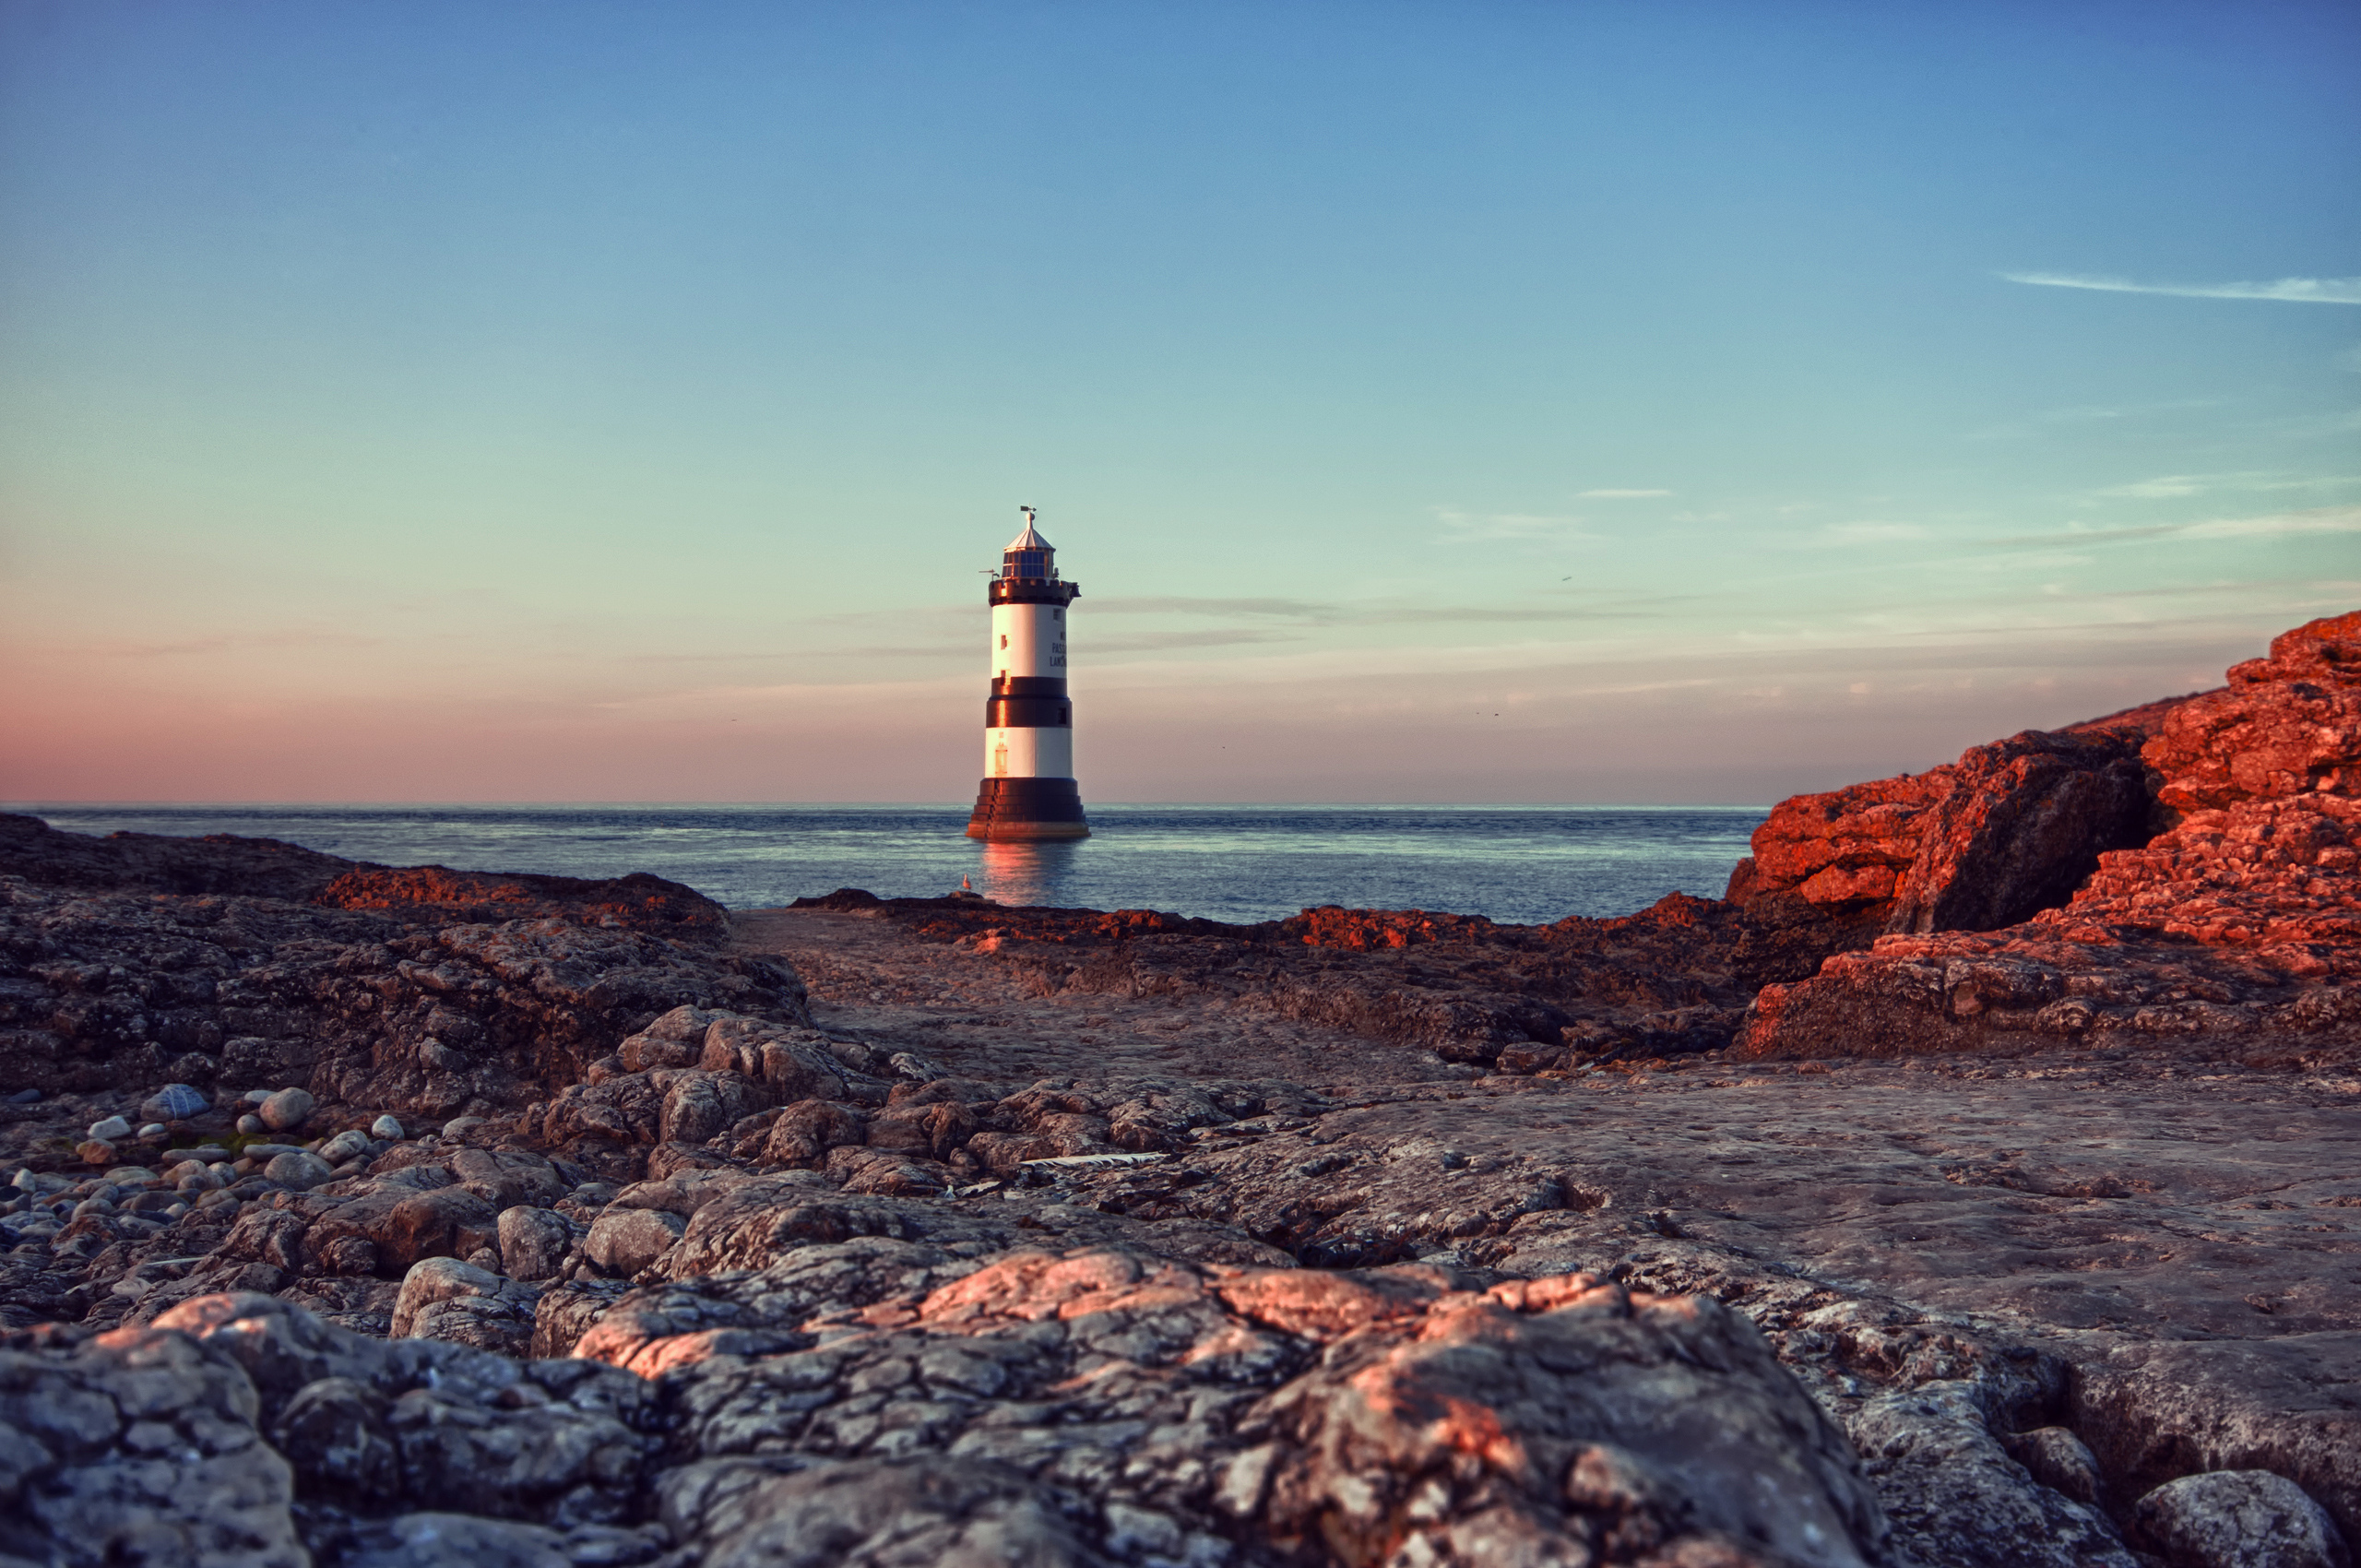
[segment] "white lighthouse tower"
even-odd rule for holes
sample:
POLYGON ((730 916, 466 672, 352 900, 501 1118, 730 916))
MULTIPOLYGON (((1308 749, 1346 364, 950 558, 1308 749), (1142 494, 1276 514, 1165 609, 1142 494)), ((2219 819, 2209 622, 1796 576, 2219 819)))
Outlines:
POLYGON ((994 841, 1074 839, 1090 836, 1074 773, 1072 705, 1067 690, 1067 610, 1079 593, 1078 585, 1060 580, 1052 548, 1035 528, 1035 509, 1025 506, 1025 529, 1004 549, 1003 567, 987 592, 991 614, 991 680, 985 715, 985 774, 966 835, 994 841))

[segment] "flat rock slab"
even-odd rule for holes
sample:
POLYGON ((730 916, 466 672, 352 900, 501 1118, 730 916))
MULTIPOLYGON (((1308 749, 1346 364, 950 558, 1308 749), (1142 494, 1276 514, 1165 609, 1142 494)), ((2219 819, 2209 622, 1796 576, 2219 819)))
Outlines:
POLYGON ((1154 1219, 1186 1216, 1236 1227, 1310 1261, 1348 1267, 1423 1259, 1528 1276, 1582 1270, 1731 1295, 1782 1277, 1840 1292, 1868 1293, 2056 1353, 2077 1368, 2070 1419, 2119 1487, 2151 1485, 2194 1468, 2272 1468, 2298 1479, 2350 1528, 2361 1514, 2361 1075, 2258 1070, 2209 1060, 2201 1039, 2177 1049, 2043 1057, 1749 1064, 1709 1056, 1679 1071, 1548 1078, 1480 1076, 1458 1063, 1232 1004, 1040 989, 995 957, 912 937, 884 921, 826 911, 757 911, 737 917, 742 947, 787 956, 812 986, 815 1020, 880 1050, 919 1049, 954 1074, 1003 1082, 1157 1074, 1202 1078, 1293 1077, 1328 1107, 1209 1136, 1174 1158, 1139 1169, 1057 1173, 1062 1200, 1154 1219))

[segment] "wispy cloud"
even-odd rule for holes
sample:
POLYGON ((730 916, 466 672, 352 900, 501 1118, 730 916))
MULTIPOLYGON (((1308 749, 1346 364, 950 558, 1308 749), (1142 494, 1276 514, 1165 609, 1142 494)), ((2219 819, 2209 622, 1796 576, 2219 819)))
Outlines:
POLYGON ((1171 596, 1142 596, 1104 599, 1092 602, 1089 612, 1093 617, 1109 614, 1156 614, 1282 617, 1291 619, 1319 619, 1333 616, 1335 607, 1328 604, 1284 598, 1237 598, 1171 596))
POLYGON ((2100 529, 2074 529, 2050 533, 2011 536, 1982 541, 1981 549, 2021 549, 2028 547, 2078 547, 2152 540, 2197 540, 2251 539, 2333 534, 2361 533, 2361 507, 2336 507, 2270 514, 2249 517, 2211 519, 2201 522, 2100 529))
POLYGON ((1598 537, 1584 530, 1582 518, 1572 516, 1551 516, 1511 513, 1476 514, 1438 507, 1436 513, 1452 542, 1469 542, 1511 540, 1591 540, 1598 537))
POLYGON ((2361 304, 2361 278, 2324 279, 2287 278, 2271 281, 2238 281, 2217 284, 2144 283, 2118 278, 2039 272, 2007 272, 1999 275, 2008 281, 2036 286, 2188 297, 2352 304, 2361 304))
POLYGON ((1150 633, 1105 639, 1077 638, 1075 645, 1079 656, 1269 643, 1295 640, 1295 635, 1282 630, 1252 627, 1150 633))
POLYGON ((2099 490, 2091 493, 2100 499, 2158 499, 2186 496, 2212 491, 2270 492, 2313 490, 2355 482, 2355 476, 2336 474, 2295 476, 2267 471, 2248 471, 2228 473, 2165 475, 2099 490))
POLYGON ((1629 499, 1667 497, 1675 493, 1666 489, 1628 489, 1607 488, 1586 490, 1577 493, 1576 499, 1629 499))
MULTIPOLYGON (((1149 597, 1100 600, 1091 614, 1178 615, 1275 621, 1304 628, 1429 624, 1555 623, 1658 619, 1664 614, 1660 605, 1673 600, 1662 596, 1604 606, 1564 603, 1550 605, 1460 605, 1387 601, 1328 603, 1291 600, 1149 597)), ((1111 643, 1087 637, 1081 646, 1091 651, 1208 645, 1217 640, 1272 640, 1277 633, 1242 631, 1233 639, 1228 633, 1145 634, 1111 643)))

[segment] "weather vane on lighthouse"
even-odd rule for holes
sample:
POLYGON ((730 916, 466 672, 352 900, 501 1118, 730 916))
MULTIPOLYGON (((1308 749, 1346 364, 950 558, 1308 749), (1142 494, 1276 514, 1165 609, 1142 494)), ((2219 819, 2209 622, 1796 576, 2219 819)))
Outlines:
POLYGON ((1073 767, 1072 705, 1067 692, 1066 610, 1079 594, 1078 585, 1059 579, 1054 550, 1036 529, 1036 508, 1025 505, 1025 529, 1004 550, 1003 565, 987 590, 991 615, 991 681, 985 716, 985 774, 966 835, 979 839, 1008 841, 1082 838, 1090 836, 1073 767))

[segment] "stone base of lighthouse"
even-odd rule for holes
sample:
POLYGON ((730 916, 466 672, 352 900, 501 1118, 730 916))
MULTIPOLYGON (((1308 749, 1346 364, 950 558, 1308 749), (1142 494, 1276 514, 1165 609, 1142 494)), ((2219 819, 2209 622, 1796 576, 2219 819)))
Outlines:
POLYGON ((1090 835, 1076 781, 1068 778, 994 777, 983 778, 966 834, 970 837, 996 841, 1035 841, 1085 838, 1090 835))

